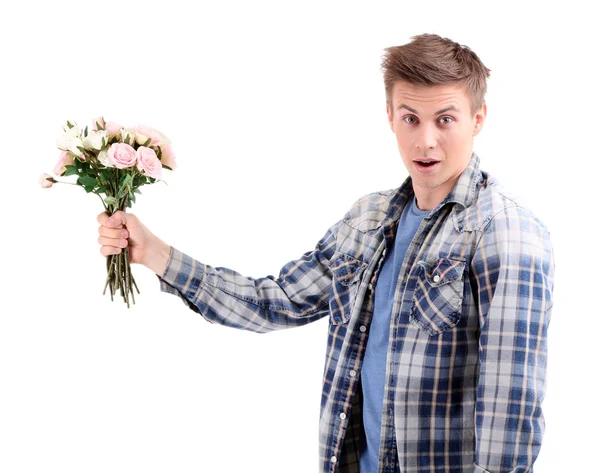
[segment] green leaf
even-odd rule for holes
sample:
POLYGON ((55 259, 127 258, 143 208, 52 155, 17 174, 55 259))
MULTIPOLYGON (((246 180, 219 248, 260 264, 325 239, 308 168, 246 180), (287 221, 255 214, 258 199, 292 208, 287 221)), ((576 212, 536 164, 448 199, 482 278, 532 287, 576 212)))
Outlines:
POLYGON ((96 192, 99 194, 101 193, 105 193, 106 191, 107 186, 105 185, 101 185, 97 190, 96 192))
POLYGON ((76 166, 72 165, 66 165, 65 168, 66 169, 64 175, 66 176, 73 175, 78 173, 78 170, 76 166))
POLYGON ((112 173, 110 169, 106 168, 104 169, 102 169, 100 173, 100 176, 103 181, 110 181, 112 178, 112 173))
POLYGON ((67 120, 67 125, 69 129, 73 128, 74 126, 74 125, 70 123, 71 122, 67 120))
POLYGON ((78 182, 87 187, 91 186, 95 186, 97 185, 97 181, 94 177, 87 175, 83 175, 78 178, 78 182))
POLYGON ((79 176, 78 180, 77 178, 77 183, 83 186, 86 192, 90 192, 95 188, 97 184, 97 180, 96 179, 92 177, 87 175, 82 175, 84 176, 79 176))
MULTIPOLYGON (((129 192, 131 187, 129 186, 130 181, 126 179, 125 183, 120 187, 116 197, 118 201, 119 200, 123 197, 129 192)), ((131 175, 128 176, 131 177, 131 175)))
POLYGON ((172 171, 173 169, 170 167, 164 164, 162 164, 162 167, 172 171))
POLYGON ((125 186, 129 184, 133 179, 133 175, 131 174, 127 174, 123 176, 122 176, 120 180, 120 182, 121 186, 125 186))
POLYGON ((88 133, 88 126, 86 126, 84 130, 84 137, 87 137, 88 133))
POLYGON ((140 190, 136 188, 134 191, 134 193, 136 193, 141 195, 142 194, 140 190))
POLYGON ((143 146, 147 147, 151 142, 152 141, 151 138, 147 138, 149 139, 141 146, 143 146))
POLYGON ((109 196, 105 198, 104 201, 107 205, 114 205, 116 203, 116 199, 114 198, 115 197, 109 196))

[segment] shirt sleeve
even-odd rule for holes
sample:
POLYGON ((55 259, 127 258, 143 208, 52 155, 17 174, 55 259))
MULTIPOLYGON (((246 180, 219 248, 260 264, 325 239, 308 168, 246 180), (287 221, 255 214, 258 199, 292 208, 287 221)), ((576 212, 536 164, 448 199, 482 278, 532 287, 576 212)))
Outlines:
POLYGON ((472 270, 475 277, 480 329, 479 348, 479 372, 475 412, 476 452, 473 473, 527 473, 533 471, 533 464, 539 453, 545 428, 544 418, 541 404, 546 390, 547 334, 553 302, 554 270, 554 257, 549 233, 539 220, 522 208, 515 207, 503 211, 492 219, 483 233, 472 260, 472 270))
POLYGON ((303 325, 319 319, 328 314, 332 277, 329 267, 331 258, 335 252, 337 230, 340 222, 329 228, 313 250, 305 253, 298 259, 290 261, 283 266, 277 277, 270 275, 259 278, 247 277, 229 268, 209 266, 200 262, 171 246, 167 267, 162 275, 158 275, 161 291, 178 295, 188 307, 203 316, 207 321, 235 328, 261 333, 303 325))

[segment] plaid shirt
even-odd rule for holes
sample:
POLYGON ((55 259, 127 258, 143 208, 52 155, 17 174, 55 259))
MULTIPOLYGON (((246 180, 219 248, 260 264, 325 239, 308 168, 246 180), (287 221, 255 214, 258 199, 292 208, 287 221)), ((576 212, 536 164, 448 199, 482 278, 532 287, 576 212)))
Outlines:
MULTIPOLYGON (((406 253, 394 295, 387 364, 378 473, 394 473, 397 462, 401 473, 531 473, 541 446, 545 425, 541 405, 546 389, 547 335, 553 301, 554 257, 548 230, 534 215, 508 195, 488 173, 479 169, 479 157, 475 153, 448 196, 425 216, 406 253)), ((161 290, 181 297, 188 306, 210 322, 261 333, 303 325, 328 316, 329 324, 320 413, 319 473, 358 473, 362 424, 362 392, 359 378, 373 312, 374 290, 385 253, 392 248, 399 216, 414 193, 410 176, 399 188, 369 194, 358 199, 344 217, 327 230, 315 249, 284 265, 277 277, 250 278, 226 268, 215 268, 201 263, 172 247, 167 268, 159 278, 161 290)))

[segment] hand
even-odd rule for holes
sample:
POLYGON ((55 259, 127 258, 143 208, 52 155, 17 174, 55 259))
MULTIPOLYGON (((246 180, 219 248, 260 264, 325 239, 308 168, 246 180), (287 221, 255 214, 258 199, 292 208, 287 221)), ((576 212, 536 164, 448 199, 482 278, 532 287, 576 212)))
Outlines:
POLYGON ((97 220, 100 224, 98 231, 99 235, 98 242, 101 246, 100 251, 103 256, 120 253, 124 247, 128 247, 130 263, 143 264, 161 276, 168 262, 171 247, 158 238, 133 214, 118 210, 111 217, 105 211, 97 216, 97 220))

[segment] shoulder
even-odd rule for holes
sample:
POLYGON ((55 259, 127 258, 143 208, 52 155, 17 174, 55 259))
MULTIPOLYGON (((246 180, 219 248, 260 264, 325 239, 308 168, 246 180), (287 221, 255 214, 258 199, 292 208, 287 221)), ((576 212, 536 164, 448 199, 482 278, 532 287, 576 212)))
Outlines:
POLYGON ((371 230, 379 228, 386 217, 390 202, 398 189, 395 188, 385 190, 372 192, 361 196, 353 203, 351 207, 346 213, 343 218, 343 222, 356 229, 364 231, 371 230))
POLYGON ((464 229, 468 231, 477 231, 488 232, 492 229, 500 230, 504 228, 524 234, 542 234, 549 235, 550 231, 546 226, 516 195, 506 188, 493 176, 482 170, 480 179, 476 186, 475 197, 471 205, 463 210, 464 229))
POLYGON ((508 263, 510 267, 542 270, 546 273, 552 272, 554 265, 553 247, 549 230, 539 218, 512 193, 508 191, 491 176, 486 175, 485 183, 481 187, 477 199, 466 211, 473 230, 481 233, 475 238, 474 261, 486 260, 485 268, 489 269, 503 262, 508 263))

